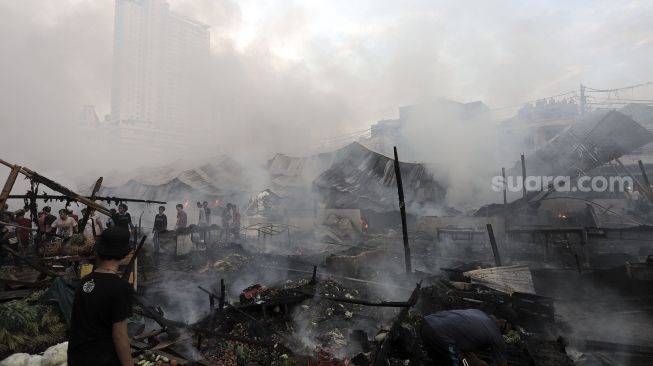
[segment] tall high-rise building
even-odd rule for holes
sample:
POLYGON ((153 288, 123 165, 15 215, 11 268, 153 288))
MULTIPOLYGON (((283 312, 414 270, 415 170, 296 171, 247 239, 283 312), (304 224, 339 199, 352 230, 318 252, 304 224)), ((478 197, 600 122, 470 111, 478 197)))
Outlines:
POLYGON ((199 133, 207 131, 210 125, 209 80, 210 36, 207 25, 171 12, 166 0, 116 0, 115 5, 113 68, 110 121, 120 126, 169 131, 195 131, 199 133))

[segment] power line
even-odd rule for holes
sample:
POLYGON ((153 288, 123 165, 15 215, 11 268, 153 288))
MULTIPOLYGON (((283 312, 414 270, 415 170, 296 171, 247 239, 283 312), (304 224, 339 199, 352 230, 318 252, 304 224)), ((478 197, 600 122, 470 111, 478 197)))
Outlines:
POLYGON ((645 86, 652 85, 653 85, 653 81, 649 81, 651 82, 647 82, 629 86, 612 89, 598 89, 594 88, 586 87, 587 91, 592 92, 616 92, 621 90, 632 89, 645 86))
MULTIPOLYGON (((567 92, 551 96, 544 97, 531 100, 522 102, 518 104, 508 106, 493 108, 489 109, 494 111, 499 110, 513 108, 520 107, 524 105, 524 104, 531 103, 543 100, 555 98, 563 96, 577 93, 577 91, 573 90, 567 92)), ((577 97, 576 95, 573 97, 577 97)))

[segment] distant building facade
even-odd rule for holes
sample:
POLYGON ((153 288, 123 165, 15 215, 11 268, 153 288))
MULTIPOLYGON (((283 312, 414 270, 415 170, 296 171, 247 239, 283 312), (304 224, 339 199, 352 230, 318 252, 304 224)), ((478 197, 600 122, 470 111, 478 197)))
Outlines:
POLYGON ((209 76, 210 36, 207 25, 171 12, 166 0, 116 0, 115 5, 113 65, 110 122, 117 127, 165 131, 193 131, 197 133, 204 133, 210 131, 209 76))

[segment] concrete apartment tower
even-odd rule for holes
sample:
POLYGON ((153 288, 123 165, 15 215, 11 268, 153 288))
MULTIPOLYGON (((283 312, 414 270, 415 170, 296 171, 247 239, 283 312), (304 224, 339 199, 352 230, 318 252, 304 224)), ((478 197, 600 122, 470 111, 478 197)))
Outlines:
POLYGON ((210 36, 207 25, 171 12, 166 0, 116 0, 115 5, 113 67, 110 120, 114 125, 130 129, 173 132, 180 131, 204 133, 210 130, 209 78, 210 36))

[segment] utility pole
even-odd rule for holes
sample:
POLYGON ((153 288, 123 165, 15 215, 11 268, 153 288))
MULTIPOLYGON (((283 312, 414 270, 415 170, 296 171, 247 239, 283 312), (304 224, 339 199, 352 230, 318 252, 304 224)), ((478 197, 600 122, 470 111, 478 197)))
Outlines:
POLYGON ((586 88, 581 82, 580 87, 580 97, 579 112, 582 116, 586 111, 587 107, 587 102, 585 92, 585 88, 586 88))
POLYGON ((525 158, 524 154, 521 154, 521 158, 522 176, 522 184, 523 198, 526 198, 527 194, 526 181, 526 173, 525 158))
POLYGON ((394 148, 394 166, 395 170, 398 193, 403 237, 405 260, 406 272, 408 274, 412 273, 411 253, 409 245, 406 214, 403 186, 398 155, 396 145, 394 148))

